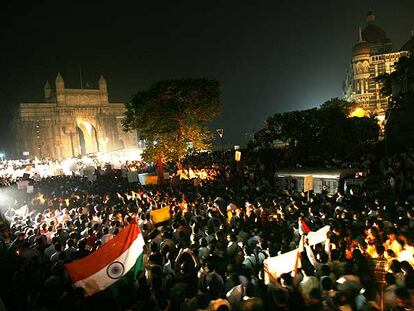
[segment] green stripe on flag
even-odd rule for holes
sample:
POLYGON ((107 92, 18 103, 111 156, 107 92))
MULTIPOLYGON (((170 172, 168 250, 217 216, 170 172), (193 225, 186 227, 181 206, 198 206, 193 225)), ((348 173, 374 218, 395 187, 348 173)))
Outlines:
POLYGON ((113 284, 106 289, 105 291, 107 290, 111 292, 111 293, 114 298, 118 297, 120 293, 124 288, 133 286, 134 282, 138 277, 140 273, 144 270, 143 263, 143 253, 141 253, 137 259, 134 265, 123 277, 113 284))

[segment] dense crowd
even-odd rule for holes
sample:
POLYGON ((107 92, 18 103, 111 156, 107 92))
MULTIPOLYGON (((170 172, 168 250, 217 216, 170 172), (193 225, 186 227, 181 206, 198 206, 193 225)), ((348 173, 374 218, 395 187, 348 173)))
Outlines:
MULTIPOLYGON (((15 199, 13 204, 16 208, 27 204, 28 212, 23 215, 8 213, 8 220, 2 224, 0 236, 0 305, 10 310, 259 310, 379 310, 383 292, 385 310, 411 310, 414 302, 414 200, 410 195, 413 189, 413 154, 401 154, 382 160, 370 155, 355 164, 371 172, 378 172, 381 180, 393 190, 386 196, 373 188, 332 195, 295 193, 277 189, 274 177, 276 163, 270 159, 243 155, 242 164, 238 165, 221 155, 204 154, 189 159, 184 164, 217 172, 214 179, 197 186, 190 180, 183 179, 180 183, 146 187, 128 181, 119 169, 108 169, 93 182, 82 176, 54 176, 43 178, 35 182, 35 194, 22 194, 10 186, 6 193, 15 199), (64 264, 86 257, 118 234, 133 219, 137 220, 146 243, 144 258, 145 269, 133 284, 120 284, 117 290, 107 290, 85 299, 81 289, 73 287, 64 268, 64 264), (265 284, 264 260, 287 252, 301 246, 300 265, 290 273, 273 276, 269 284, 265 284), (302 224, 315 231, 329 224, 330 230, 324 243, 309 247, 302 224), (171 206, 171 220, 160 224, 153 224, 149 212, 167 205, 171 206)), ((326 166, 350 166, 343 162, 332 159, 326 166)))
POLYGON ((150 172, 154 170, 154 165, 146 162, 133 159, 127 159, 121 156, 109 158, 109 154, 104 154, 100 157, 94 156, 80 156, 75 158, 55 159, 49 158, 37 159, 4 160, 0 162, 0 187, 7 187, 14 184, 24 179, 31 179, 36 181, 42 178, 63 175, 76 175, 85 176, 96 171, 104 171, 108 168, 121 170, 120 169, 144 173, 150 172))

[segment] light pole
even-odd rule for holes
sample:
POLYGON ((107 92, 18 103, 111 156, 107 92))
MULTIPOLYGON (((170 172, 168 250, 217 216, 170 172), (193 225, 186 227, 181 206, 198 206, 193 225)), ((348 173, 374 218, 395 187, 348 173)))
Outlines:
POLYGON ((43 157, 42 151, 42 147, 43 147, 45 143, 43 141, 39 143, 38 147, 40 159, 44 158, 43 157))
POLYGON ((389 121, 393 107, 390 107, 390 109, 388 109, 386 113, 386 117, 384 121, 384 139, 385 155, 387 158, 388 154, 388 137, 387 133, 388 127, 387 125, 389 121))
POLYGON ((221 151, 223 159, 224 159, 224 151, 223 138, 224 130, 223 128, 219 128, 217 129, 216 130, 216 131, 218 134, 220 138, 221 142, 221 151))

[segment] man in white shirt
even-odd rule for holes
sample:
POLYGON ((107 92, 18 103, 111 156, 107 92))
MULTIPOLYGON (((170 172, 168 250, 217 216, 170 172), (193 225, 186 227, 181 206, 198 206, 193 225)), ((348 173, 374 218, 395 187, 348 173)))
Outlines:
POLYGON ((113 234, 109 233, 109 228, 105 227, 103 230, 104 235, 102 236, 101 240, 101 244, 103 245, 105 244, 113 238, 113 234))
POLYGON ((384 243, 383 247, 384 245, 385 250, 391 249, 393 251, 397 258, 398 258, 402 250, 402 248, 401 244, 397 241, 396 237, 396 233, 395 230, 391 229, 387 234, 388 238, 384 243))
POLYGON ((44 254, 46 260, 50 260, 51 256, 56 252, 54 244, 55 244, 59 241, 57 237, 53 237, 52 240, 52 244, 48 247, 45 249, 44 254))
POLYGON ((53 264, 59 261, 60 254, 61 254, 63 249, 63 245, 59 242, 58 242, 54 244, 55 250, 55 252, 50 258, 51 263, 53 264))

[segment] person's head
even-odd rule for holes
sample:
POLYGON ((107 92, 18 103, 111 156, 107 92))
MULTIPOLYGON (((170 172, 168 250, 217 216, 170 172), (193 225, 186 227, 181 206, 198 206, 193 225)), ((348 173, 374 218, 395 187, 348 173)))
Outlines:
POLYGON ((78 242, 78 249, 81 250, 85 250, 85 248, 87 244, 87 243, 86 239, 82 238, 84 239, 80 239, 78 242))
POLYGON ((200 246, 203 247, 207 247, 208 244, 206 239, 205 238, 201 238, 200 241, 200 246))
POLYGON ((388 257, 391 258, 396 258, 396 256, 393 250, 391 249, 387 249, 386 252, 388 257))
POLYGON ((390 270, 393 272, 391 273, 399 273, 403 270, 401 270, 401 265, 399 261, 394 259, 394 261, 393 259, 390 266, 390 270))
POLYGON ((331 272, 331 270, 329 266, 330 265, 325 264, 321 266, 321 275, 324 276, 329 276, 331 272))
POLYGON ((320 262, 324 264, 328 262, 329 258, 326 252, 321 252, 318 254, 318 258, 320 262))
POLYGON ((408 288, 406 289, 413 290, 414 288, 414 275, 412 272, 411 274, 405 275, 405 286, 408 288))
POLYGON ((74 247, 75 245, 75 240, 71 239, 70 238, 67 242, 67 246, 70 247, 74 247))
POLYGON ((293 279, 290 273, 283 273, 280 278, 280 282, 282 286, 288 286, 292 285, 293 279))
POLYGON ((394 285, 396 281, 396 279, 393 273, 387 273, 385 277, 386 283, 389 287, 389 285, 394 285))
POLYGON ((151 243, 151 247, 150 245, 151 251, 153 253, 158 252, 159 250, 158 244, 155 242, 151 243))
POLYGON ((230 310, 228 305, 226 304, 220 304, 220 306, 215 310, 220 311, 228 311, 230 310))
POLYGON ((25 239, 25 233, 23 232, 18 232, 17 235, 17 240, 22 241, 25 239))
POLYGON ((316 305, 321 303, 321 293, 319 289, 317 288, 312 288, 309 294, 309 303, 312 305, 316 305))
POLYGON ((69 238, 75 240, 76 242, 77 238, 77 232, 74 231, 69 233, 69 238))
POLYGON ((334 262, 334 260, 339 260, 340 258, 340 251, 337 249, 333 249, 331 252, 331 258, 334 262))
POLYGON ((333 283, 331 278, 329 277, 323 277, 321 280, 321 287, 323 291, 328 291, 332 289, 333 289, 333 283))
POLYGON ((56 252, 60 252, 61 251, 63 246, 62 245, 60 242, 58 242, 54 244, 54 249, 55 247, 56 252))
POLYGON ((369 228, 367 232, 370 239, 374 239, 378 238, 379 235, 378 232, 377 228, 374 226, 373 226, 369 228))
POLYGON ((410 263, 407 261, 402 261, 401 263, 400 261, 400 266, 404 274, 408 275, 409 274, 413 274, 414 272, 414 270, 410 263))
POLYGON ((376 251, 378 255, 379 256, 383 256, 385 251, 385 249, 383 245, 376 245, 376 251))
POLYGON ((395 290, 396 301, 399 307, 400 306, 405 306, 411 304, 410 301, 410 294, 406 287, 400 287, 395 290))
POLYGON ((393 229, 391 229, 388 233, 388 235, 387 233, 388 238, 391 242, 396 240, 396 231, 393 229))

